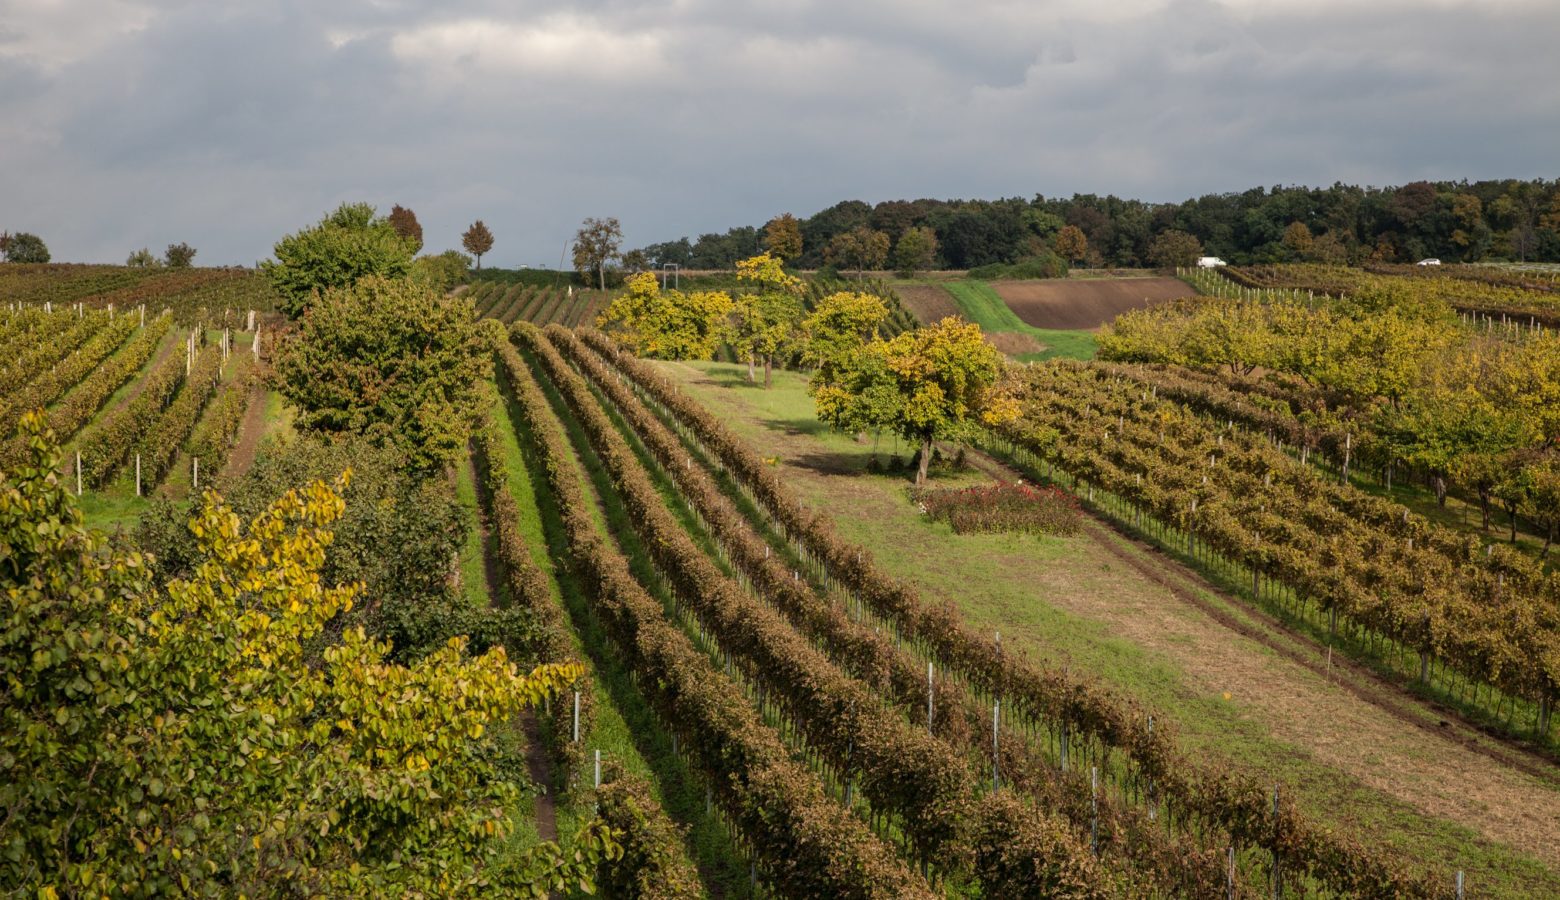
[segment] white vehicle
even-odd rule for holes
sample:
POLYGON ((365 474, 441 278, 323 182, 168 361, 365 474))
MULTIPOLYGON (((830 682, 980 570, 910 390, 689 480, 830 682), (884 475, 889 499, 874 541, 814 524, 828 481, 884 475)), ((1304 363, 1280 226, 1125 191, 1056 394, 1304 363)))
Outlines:
POLYGON ((1213 268, 1228 265, 1225 261, 1218 257, 1206 256, 1198 258, 1197 266, 1203 268, 1213 268))
POLYGON ((1427 258, 1417 262, 1417 265, 1422 266, 1437 266, 1441 265, 1441 261, 1437 258, 1427 258))

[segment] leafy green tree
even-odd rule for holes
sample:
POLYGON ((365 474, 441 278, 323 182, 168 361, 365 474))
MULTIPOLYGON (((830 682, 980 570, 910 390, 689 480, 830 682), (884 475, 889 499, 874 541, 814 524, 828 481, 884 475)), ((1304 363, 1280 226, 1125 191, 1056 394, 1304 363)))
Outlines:
POLYGON ((888 308, 882 299, 872 294, 842 291, 831 294, 822 299, 802 324, 804 339, 803 362, 814 370, 810 381, 815 387, 837 382, 866 345, 879 338, 881 326, 889 316, 888 308))
POLYGON ((419 257, 413 263, 412 276, 441 292, 447 292, 467 280, 472 263, 472 257, 455 250, 449 250, 436 255, 427 255, 419 257))
POLYGON ((764 248, 770 254, 781 261, 796 260, 802 253, 802 238, 799 221, 791 213, 785 213, 767 222, 764 231, 764 248))
POLYGON ((273 248, 277 260, 261 262, 260 269, 280 294, 280 308, 291 317, 300 317, 318 294, 332 288, 347 288, 369 275, 396 279, 409 273, 413 257, 412 248, 385 219, 375 217, 374 208, 366 204, 344 204, 315 226, 285 237, 273 248))
POLYGON ((858 279, 863 278, 865 269, 879 269, 886 263, 890 247, 888 236, 865 226, 859 226, 848 231, 835 235, 831 240, 825 253, 826 260, 834 266, 856 270, 858 279))
POLYGON ((598 326, 616 333, 635 354, 649 358, 672 359, 712 359, 724 331, 727 317, 733 308, 732 298, 724 292, 683 292, 676 290, 662 290, 655 275, 647 272, 631 276, 627 279, 625 289, 598 318, 598 326))
POLYGON ((366 277, 350 288, 327 290, 282 347, 275 364, 279 391, 299 409, 298 427, 329 434, 362 434, 378 445, 398 446, 407 454, 408 465, 420 472, 436 472, 462 452, 478 409, 479 385, 490 375, 489 338, 478 325, 471 303, 449 298, 412 280, 366 277))
POLYGON ((8 262, 21 263, 47 263, 50 259, 50 254, 42 239, 33 233, 19 232, 15 234, 0 234, 0 252, 8 262))
POLYGON ((387 218, 388 222, 403 239, 411 246, 413 254, 419 253, 423 246, 423 229, 415 214, 411 209, 397 205, 392 205, 392 209, 387 218))
POLYGON ((495 239, 486 225, 479 218, 462 235, 462 244, 465 250, 476 258, 476 268, 480 271, 481 263, 481 257, 491 249, 495 239))
MULTIPOLYGON (((1439 504, 1445 505, 1449 476, 1460 468, 1472 465, 1471 457, 1497 457, 1525 444, 1527 436, 1520 418, 1498 408, 1475 391, 1461 390, 1454 392, 1420 393, 1396 407, 1384 407, 1375 420, 1377 439, 1393 458, 1404 460, 1428 473, 1439 504)), ((1499 497, 1499 484, 1492 491, 1499 497)))
POLYGON ((894 266, 901 276, 907 278, 914 277, 916 273, 931 269, 935 264, 938 248, 935 232, 930 227, 916 226, 907 229, 899 239, 893 250, 894 266))
POLYGON ((0 473, 0 583, 0 675, 8 689, 0 714, 0 804, 0 883, 31 896, 492 896, 534 896, 587 883, 597 860, 622 852, 598 821, 587 825, 567 858, 551 843, 517 855, 509 842, 519 790, 499 766, 498 726, 564 688, 584 672, 577 663, 551 664, 523 675, 500 648, 474 658, 457 638, 410 667, 386 661, 386 646, 353 627, 329 636, 326 625, 355 604, 357 587, 326 585, 318 570, 343 500, 322 482, 288 493, 247 524, 208 491, 190 515, 200 554, 190 577, 160 583, 152 577, 144 554, 113 549, 105 537, 84 527, 80 507, 58 478, 59 449, 37 413, 25 418, 32 456, 24 466, 0 473))
POLYGON ((1203 252, 1202 244, 1196 237, 1180 230, 1172 229, 1163 232, 1154 238, 1149 247, 1147 255, 1148 261, 1154 266, 1167 269, 1194 265, 1203 252))
POLYGON ((145 247, 131 253, 127 259, 126 266, 133 268, 154 268, 159 267, 164 264, 145 247))
POLYGON ((197 250, 184 242, 168 245, 164 257, 166 265, 171 268, 186 268, 191 267, 197 250))
POLYGON ((1531 463, 1522 469, 1521 477, 1524 481, 1525 513, 1546 537, 1540 559, 1546 559, 1560 531, 1560 458, 1551 453, 1541 459, 1531 463))
POLYGON ((1304 222, 1294 221, 1287 226, 1283 234, 1282 243, 1289 252, 1292 258, 1298 260, 1309 260, 1313 258, 1314 238, 1310 229, 1304 222))
POLYGON ((1082 230, 1074 225, 1065 225, 1056 234, 1054 244, 1055 252, 1070 264, 1075 264, 1087 258, 1089 248, 1087 239, 1082 230))
POLYGON ((778 357, 789 356, 800 339, 800 327, 805 311, 801 298, 802 284, 800 280, 785 273, 781 267, 781 260, 766 252, 736 264, 738 282, 754 285, 754 289, 735 297, 725 330, 725 336, 737 352, 748 357, 748 381, 755 382, 755 359, 763 362, 766 388, 771 385, 773 365, 778 357))
POLYGON ((885 427, 921 446, 916 484, 924 484, 935 439, 965 439, 978 420, 994 423, 1012 418, 1014 405, 994 390, 1003 369, 1003 355, 984 340, 979 326, 951 317, 931 326, 901 333, 890 340, 874 340, 864 344, 852 363, 842 366, 834 377, 811 386, 819 420, 848 433, 885 427))
POLYGON ((605 219, 587 218, 577 232, 573 249, 573 261, 575 268, 587 285, 593 273, 597 276, 598 288, 606 290, 606 272, 608 264, 618 256, 622 235, 620 223, 614 216, 605 219))

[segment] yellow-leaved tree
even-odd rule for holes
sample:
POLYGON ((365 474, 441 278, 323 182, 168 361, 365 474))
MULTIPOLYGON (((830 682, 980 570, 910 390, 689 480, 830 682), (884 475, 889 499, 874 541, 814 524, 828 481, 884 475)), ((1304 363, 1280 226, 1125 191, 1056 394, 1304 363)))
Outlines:
POLYGON ((627 278, 625 292, 618 296, 597 319, 597 326, 618 335, 635 354, 643 357, 667 359, 710 359, 719 345, 727 317, 733 307, 732 298, 724 292, 663 290, 653 273, 641 273, 627 278))
POLYGON ((597 821, 585 826, 567 857, 552 843, 518 854, 505 850, 518 789, 495 765, 494 728, 583 675, 578 663, 545 665, 523 674, 498 648, 473 659, 458 638, 410 667, 386 661, 387 646, 353 627, 334 637, 326 626, 355 600, 356 585, 326 586, 318 574, 344 503, 337 488, 318 483, 288 493, 246 525, 211 491, 197 504, 188 525, 199 541, 200 557, 191 577, 155 584, 146 556, 116 548, 85 526, 76 500, 58 480, 59 450, 39 415, 31 414, 23 422, 31 452, 27 463, 0 474, 0 678, 7 690, 0 725, 0 883, 32 895, 399 896, 536 896, 589 884, 598 862, 620 852, 611 832, 597 821))
POLYGON ((781 259, 766 252, 736 263, 738 281, 752 285, 753 289, 734 298, 724 333, 725 338, 739 354, 747 357, 749 382, 755 381, 754 363, 761 360, 765 373, 764 385, 769 388, 772 380, 772 369, 778 358, 790 356, 801 340, 801 323, 806 310, 801 298, 803 287, 801 280, 784 272, 781 259))
POLYGON ((1004 369, 1002 354, 984 340, 979 326, 951 316, 934 325, 904 332, 888 340, 877 338, 861 343, 853 356, 837 359, 829 377, 815 380, 811 387, 819 419, 838 429, 851 432, 886 428, 920 446, 916 484, 925 482, 935 439, 964 440, 979 423, 1000 424, 1017 416, 1017 403, 996 388, 1004 369))

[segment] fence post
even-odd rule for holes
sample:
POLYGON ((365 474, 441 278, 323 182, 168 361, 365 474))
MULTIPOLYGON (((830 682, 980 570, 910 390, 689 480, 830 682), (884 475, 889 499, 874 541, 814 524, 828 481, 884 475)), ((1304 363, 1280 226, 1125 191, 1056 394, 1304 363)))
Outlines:
POLYGON ((79 449, 75 454, 75 467, 77 494, 78 498, 82 496, 82 483, 81 460, 79 449))
POLYGON ((576 689, 573 693, 573 714, 572 737, 572 743, 579 743, 580 709, 580 692, 576 689))

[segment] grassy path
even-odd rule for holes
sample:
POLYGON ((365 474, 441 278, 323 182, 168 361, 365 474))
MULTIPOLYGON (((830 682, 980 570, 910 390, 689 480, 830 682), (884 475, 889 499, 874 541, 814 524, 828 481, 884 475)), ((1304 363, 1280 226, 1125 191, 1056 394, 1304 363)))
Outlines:
MULTIPOLYGON (((513 494, 521 510, 520 528, 533 555, 572 622, 577 655, 596 684, 594 726, 582 739, 592 749, 648 780, 653 794, 673 820, 688 829, 686 851, 714 896, 746 896, 746 872, 719 821, 706 813, 704 790, 689 766, 672 750, 671 740, 640 695, 629 670, 618 661, 582 590, 561 562, 568 558, 567 539, 554 497, 543 487, 547 481, 528 439, 514 427, 520 415, 507 391, 495 411, 504 439, 505 461, 513 494)), ((556 798, 557 833, 567 838, 594 815, 594 810, 579 797, 565 792, 556 798)), ((592 509, 603 535, 628 526, 611 522, 599 504, 592 509)), ((575 472, 588 498, 595 491, 584 460, 577 458, 575 472)), ((558 400, 542 381, 557 410, 558 400)), ((575 432, 570 439, 584 440, 575 432)), ((566 430, 573 424, 565 417, 566 430)))
MULTIPOLYGON (((883 564, 934 597, 956 603, 971 620, 1001 630, 1004 641, 1092 673, 1171 717, 1185 746, 1293 790, 1309 810, 1369 843, 1393 843, 1413 857, 1468 870, 1481 892, 1510 896, 1554 895, 1560 888, 1560 773, 1541 778, 1498 763, 1428 729, 1410 727, 1336 683, 1223 625, 1217 618, 1122 560, 1100 537, 954 536, 945 525, 926 522, 905 499, 903 479, 863 474, 873 447, 825 432, 813 418, 800 375, 778 372, 775 389, 747 388, 740 367, 718 364, 665 364, 664 369, 767 455, 775 455, 804 501, 833 515, 843 537, 869 546, 883 564)), ((1207 602, 1224 602, 1204 588, 1207 602)), ((979 475, 961 474, 954 481, 967 482, 979 475)))

